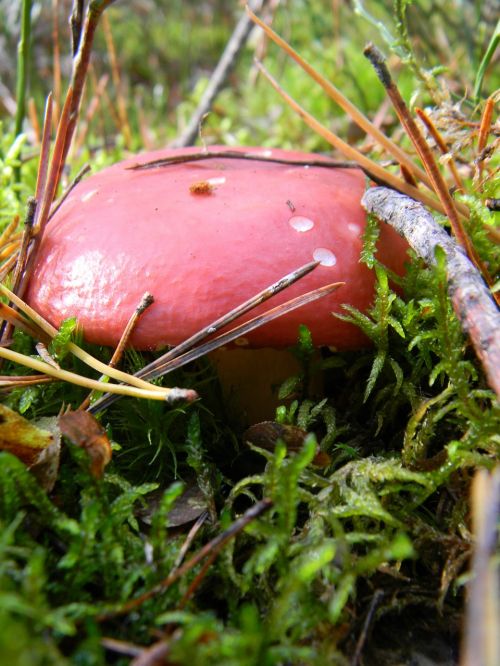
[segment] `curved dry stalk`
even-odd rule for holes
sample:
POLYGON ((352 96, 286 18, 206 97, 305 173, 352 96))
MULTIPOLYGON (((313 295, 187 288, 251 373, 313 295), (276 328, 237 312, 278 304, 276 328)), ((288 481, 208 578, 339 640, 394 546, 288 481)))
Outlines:
MULTIPOLYGON (((321 75, 306 61, 283 39, 252 12, 247 6, 247 11, 251 18, 267 35, 271 39, 293 59, 315 82, 319 84, 329 97, 343 109, 350 117, 365 133, 369 135, 385 150, 391 155, 415 177, 417 181, 423 183, 432 190, 433 188, 432 182, 425 170, 416 165, 412 160, 403 150, 381 131, 351 102, 343 94, 339 89, 321 75)), ((469 218, 469 212, 466 205, 459 202, 454 202, 462 217, 469 218)))
MULTIPOLYGON (((331 294, 346 283, 341 282, 328 284, 290 300, 263 313, 207 342, 191 349, 180 355, 176 354, 177 350, 183 343, 135 374, 139 376, 151 379, 163 376, 223 346, 232 342, 236 339, 300 307, 331 294)), ((90 413, 97 413, 110 405, 117 397, 104 395, 89 408, 90 413)), ((205 333, 207 329, 203 329, 201 333, 205 333)))
POLYGON ((257 62, 257 66, 285 101, 306 123, 310 127, 349 159, 355 161, 368 174, 378 182, 386 183, 396 190, 400 191, 445 215, 445 209, 440 202, 425 192, 418 189, 381 167, 362 153, 341 139, 318 121, 284 91, 280 85, 261 63, 257 62))
POLYGON ((493 280, 487 267, 479 255, 459 215, 456 203, 451 196, 446 183, 437 165, 431 150, 413 118, 409 112, 405 102, 392 78, 383 55, 375 45, 369 43, 364 50, 364 54, 372 64, 393 105, 398 117, 408 136, 412 142, 422 162, 434 189, 441 202, 450 223, 452 231, 457 240, 465 249, 471 260, 482 274, 489 286, 493 286, 493 280))
MULTIPOLYGON (((158 393, 162 393, 165 390, 137 377, 111 367, 100 361, 89 354, 74 343, 70 342, 67 347, 69 351, 87 365, 98 371, 103 375, 137 388, 158 393)), ((57 333, 57 329, 50 324, 26 303, 12 292, 4 285, 0 284, 0 291, 6 295, 18 308, 34 321, 37 325, 49 338, 53 338, 57 333)))
POLYGON ((75 384, 89 389, 101 392, 114 393, 125 396, 172 402, 181 399, 191 401, 196 399, 197 395, 194 391, 175 388, 164 388, 159 391, 143 389, 123 384, 114 384, 90 379, 69 371, 56 368, 43 361, 27 356, 0 346, 0 357, 12 362, 27 367, 59 380, 75 384))

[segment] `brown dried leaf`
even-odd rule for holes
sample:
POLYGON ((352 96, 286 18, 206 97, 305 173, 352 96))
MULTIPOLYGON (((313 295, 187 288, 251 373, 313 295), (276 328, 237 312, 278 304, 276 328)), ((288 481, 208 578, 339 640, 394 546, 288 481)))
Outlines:
POLYGON ((4 405, 0 405, 0 449, 4 451, 8 451, 16 456, 29 467, 36 462, 41 452, 51 444, 53 440, 53 436, 47 430, 43 430, 37 427, 20 415, 4 405))
MULTIPOLYGON (((308 433, 300 427, 284 424, 272 421, 264 421, 253 425, 245 431, 243 437, 244 441, 258 447, 266 450, 273 451, 279 438, 284 442, 289 452, 296 452, 300 450, 308 433)), ((331 462, 331 458, 326 452, 320 451, 318 446, 312 464, 318 467, 327 467, 331 462)))
POLYGON ((103 427, 99 423, 91 414, 85 411, 77 410, 79 411, 70 411, 64 414, 59 417, 59 426, 62 435, 75 445, 85 450, 90 458, 90 471, 94 477, 99 478, 103 475, 104 469, 111 459, 112 454, 110 442, 103 427))
POLYGON ((277 441, 280 439, 285 443, 289 451, 298 451, 302 446, 307 435, 306 431, 296 426, 282 424, 272 421, 265 421, 253 425, 245 431, 243 438, 245 442, 249 442, 253 445, 266 450, 274 450, 277 441))

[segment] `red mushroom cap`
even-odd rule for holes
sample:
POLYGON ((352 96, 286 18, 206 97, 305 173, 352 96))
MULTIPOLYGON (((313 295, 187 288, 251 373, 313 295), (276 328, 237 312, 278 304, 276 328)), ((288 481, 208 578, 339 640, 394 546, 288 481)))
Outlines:
MULTIPOLYGON (((360 202, 365 186, 365 176, 357 169, 328 168, 219 157, 134 171, 134 165, 200 150, 192 148, 147 153, 112 166, 78 184, 46 228, 27 295, 27 302, 57 327, 66 317, 77 316, 87 341, 114 346, 145 291, 154 294, 154 303, 144 314, 131 339, 137 349, 153 349, 178 343, 281 277, 315 258, 322 264, 307 276, 251 313, 247 318, 304 292, 337 280, 347 284, 330 296, 295 311, 249 334, 241 343, 253 346, 285 347, 295 343, 299 323, 310 327, 315 344, 347 349, 367 344, 362 332, 332 316, 344 302, 365 311, 373 300, 374 274, 359 262, 365 218, 360 202)), ((395 271, 402 272, 407 245, 390 227, 381 228, 378 257, 395 271)), ((291 151, 244 148, 242 152, 287 160, 319 161, 319 156, 291 151)))

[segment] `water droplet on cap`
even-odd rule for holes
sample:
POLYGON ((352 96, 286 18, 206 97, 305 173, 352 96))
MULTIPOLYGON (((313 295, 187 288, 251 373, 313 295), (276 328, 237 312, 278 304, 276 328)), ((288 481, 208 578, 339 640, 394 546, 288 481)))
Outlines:
POLYGON ((337 259, 334 253, 330 250, 326 248, 316 248, 313 253, 313 260, 320 262, 320 265, 329 267, 333 266, 337 263, 337 259))
POLYGON ((289 219, 289 223, 292 228, 299 232, 304 232, 308 231, 314 227, 314 222, 310 219, 306 217, 302 216, 294 216, 289 219))
POLYGON ((224 184, 226 181, 226 177, 213 177, 206 180, 211 185, 215 186, 224 184))
POLYGON ((88 200, 96 194, 97 194, 98 190, 96 189, 84 193, 81 197, 81 201, 84 202, 88 201, 88 200))

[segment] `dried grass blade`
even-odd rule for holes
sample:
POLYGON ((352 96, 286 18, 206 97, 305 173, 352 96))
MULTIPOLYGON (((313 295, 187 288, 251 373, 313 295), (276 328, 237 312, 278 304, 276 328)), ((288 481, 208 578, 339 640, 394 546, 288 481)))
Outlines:
POLYGON ((102 392, 115 393, 131 397, 168 401, 172 399, 180 399, 193 400, 197 397, 194 391, 185 390, 176 388, 164 388, 160 391, 143 389, 123 384, 112 384, 87 378, 69 371, 55 368, 43 361, 27 356, 6 348, 0 346, 0 357, 12 362, 32 369, 55 378, 55 379, 78 385, 88 389, 102 392))
MULTIPOLYGON (((110 367, 92 356, 73 343, 68 343, 68 350, 83 362, 102 374, 118 381, 124 382, 135 387, 158 392, 164 391, 163 389, 153 385, 135 376, 110 367)), ((3 293, 43 331, 47 335, 52 338, 57 334, 57 330, 27 304, 2 284, 0 284, 0 291, 3 293)))
MULTIPOLYGON (((302 306, 324 297, 341 287, 344 283, 332 283, 302 295, 269 310, 262 314, 199 346, 169 360, 159 359, 162 363, 151 364, 140 371, 141 377, 151 379, 163 376, 219 348, 250 332, 255 329, 268 323, 302 306)), ((112 404, 116 398, 112 396, 104 395, 88 409, 92 413, 97 413, 112 404)))
POLYGON ((400 121, 416 149, 431 181, 434 189, 440 200, 450 223, 453 233, 459 242, 466 250, 469 256, 485 278, 489 286, 494 284, 487 268, 481 260, 459 216, 454 202, 449 192, 446 184, 435 162, 432 152, 407 108, 406 104, 392 78, 382 54, 373 44, 369 44, 364 50, 364 54, 371 62, 394 107, 400 121))
POLYGON ((445 210, 440 201, 434 198, 423 191, 417 189, 386 170, 338 137, 319 122, 282 89, 278 83, 260 62, 256 64, 285 102, 304 120, 304 122, 349 159, 356 161, 361 168, 371 177, 379 183, 384 183, 405 194, 444 214, 445 210))
POLYGON ((141 377, 151 371, 159 367, 177 357, 200 343, 209 336, 213 335, 217 332, 262 303, 283 290, 314 270, 320 263, 316 261, 312 261, 293 271, 213 322, 199 331, 189 338, 184 341, 138 372, 137 376, 141 377))
POLYGON ((390 139, 376 127, 371 122, 354 104, 344 96, 339 89, 321 75, 306 61, 283 39, 277 33, 254 14, 247 5, 247 12, 255 23, 264 30, 267 36, 271 39, 295 61, 315 82, 319 84, 329 97, 341 107, 360 128, 374 139, 391 155, 401 164, 405 166, 416 178, 430 187, 432 186, 427 175, 421 168, 414 164, 410 157, 390 139))

